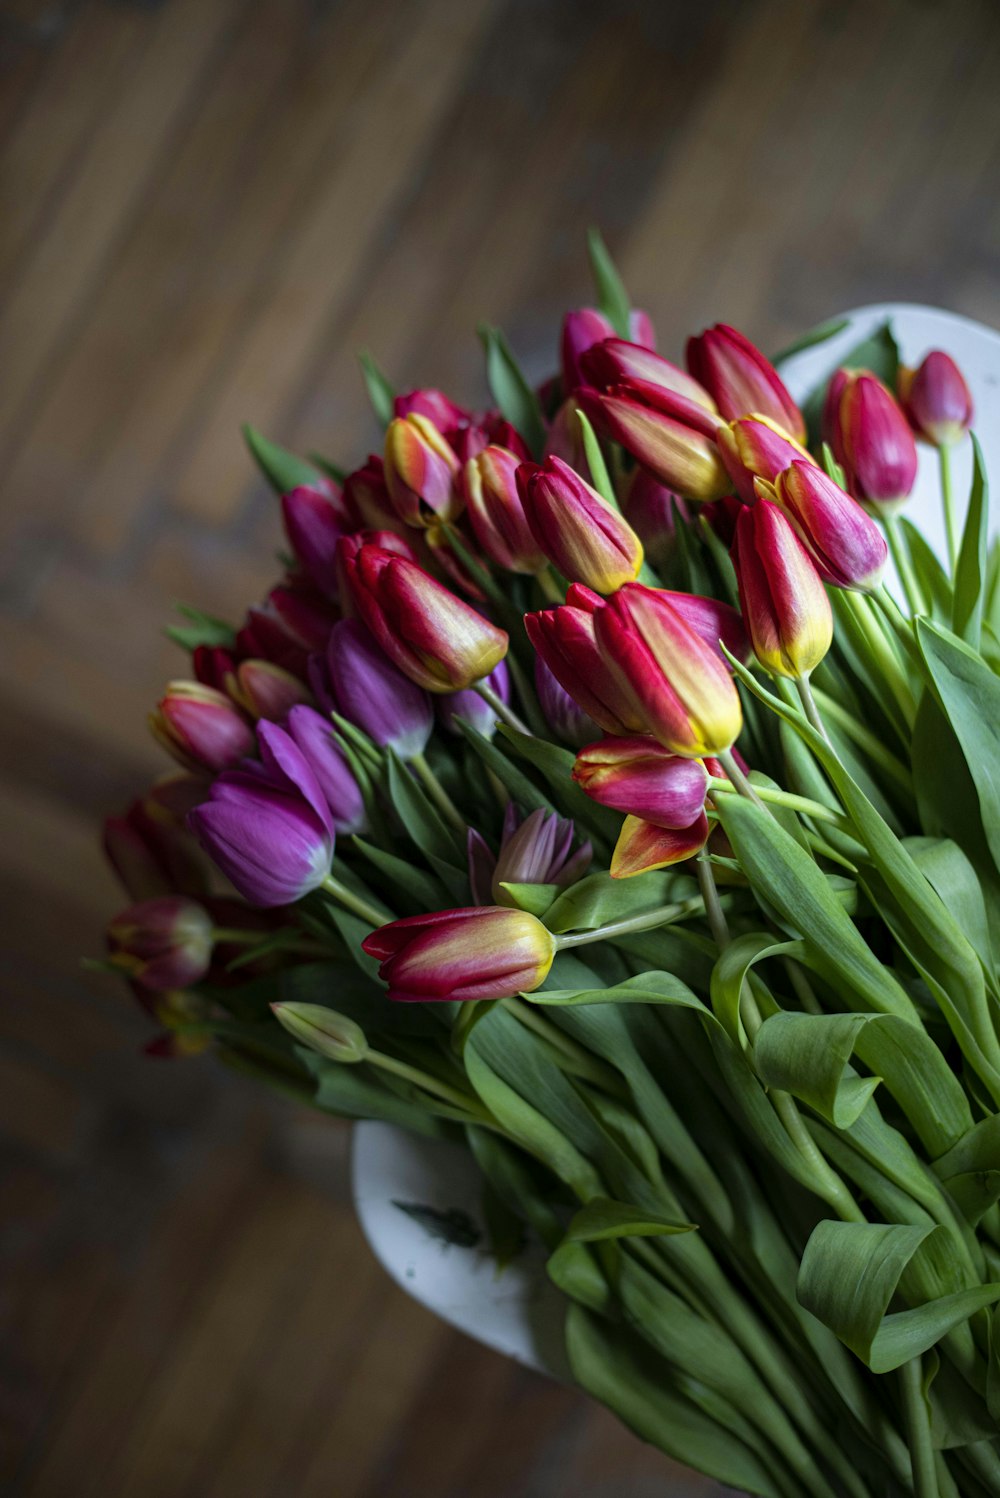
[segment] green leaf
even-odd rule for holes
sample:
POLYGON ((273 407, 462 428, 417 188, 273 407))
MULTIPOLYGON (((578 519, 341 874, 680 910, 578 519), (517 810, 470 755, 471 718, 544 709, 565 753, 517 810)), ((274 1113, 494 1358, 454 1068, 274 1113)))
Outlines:
POLYGON ((447 904, 447 895, 443 886, 424 868, 418 868, 404 859, 355 835, 350 842, 413 908, 411 913, 422 913, 429 908, 444 908, 447 904))
POLYGON ((518 908, 540 918, 544 917, 559 892, 559 886, 555 884, 521 883, 503 881, 500 887, 507 892, 518 908))
POLYGON ((946 624, 951 622, 954 599, 954 591, 949 576, 937 555, 922 533, 906 516, 900 517, 899 526, 904 544, 924 597, 929 606, 932 617, 946 624))
POLYGON ((867 1009, 917 1018, 913 1005, 895 976, 876 958, 837 899, 813 859, 784 831, 765 809, 734 795, 718 798, 717 814, 754 889, 758 888, 781 917, 789 932, 802 938, 812 965, 838 987, 846 984, 867 1009))
POLYGON ((620 514, 620 508, 598 439, 585 412, 577 408, 576 414, 582 430, 584 450, 589 468, 593 486, 610 507, 620 514))
POLYGON ((954 610, 952 620, 953 631, 974 648, 978 648, 981 633, 987 560, 987 539, 989 490, 984 458, 978 439, 973 434, 971 438, 973 449, 973 476, 968 509, 955 570, 954 610))
POLYGON ((920 1027, 893 1015, 820 1014, 778 1013, 766 1019, 756 1039, 753 1058, 756 1071, 766 1085, 787 1091, 811 1106, 836 1128, 846 1130, 856 1122, 879 1083, 883 1082, 904 1111, 931 1156, 939 1155, 966 1134, 973 1122, 966 1093, 933 1040, 920 1027), (855 1054, 874 1075, 858 1077, 850 1064, 855 1054))
POLYGON ((166 627, 165 632, 169 638, 184 649, 192 651, 200 646, 219 647, 230 650, 235 646, 236 632, 229 624, 186 604, 175 602, 175 610, 191 622, 187 625, 166 627))
POLYGON ((585 1243, 623 1238, 667 1235, 697 1231, 696 1224, 677 1221, 669 1217, 627 1204, 596 1196, 572 1218, 566 1233, 567 1241, 585 1243))
POLYGON ((479 330, 486 354, 486 371, 489 388, 502 414, 521 435, 535 457, 540 457, 545 441, 545 426, 538 398, 520 369, 501 331, 484 325, 479 330))
POLYGON ((387 753, 386 788, 393 804, 411 838, 425 855, 456 867, 464 864, 465 850, 460 845, 455 831, 445 823, 427 794, 414 778, 395 752, 390 749, 387 753))
POLYGON ((532 1004, 559 1006, 614 1003, 665 1004, 694 1009, 706 1015, 710 1013, 699 998, 684 984, 670 973, 653 971, 630 978, 609 988, 595 989, 539 989, 524 998, 532 1004))
POLYGON ((362 352, 358 357, 370 402, 377 419, 383 428, 387 427, 394 414, 395 390, 370 353, 362 352))
POLYGON ((800 336, 773 356, 772 363, 779 365, 795 355, 834 337, 849 325, 849 318, 835 318, 817 325, 800 336))
POLYGON ((972 776, 980 807, 983 827, 995 865, 1000 871, 1000 681, 969 646, 952 634, 924 619, 918 619, 916 627, 918 641, 933 691, 953 727, 972 776))
POLYGON ((588 231, 588 253, 600 310, 612 325, 620 338, 630 339, 630 320, 631 302, 621 277, 614 263, 600 232, 595 226, 588 231))
POLYGON ((243 427, 244 438, 259 467, 278 495, 283 495, 300 486, 313 486, 323 481, 323 474, 309 462, 267 439, 251 425, 247 424, 243 427))
POLYGON ((558 934, 592 929, 626 917, 661 908, 677 897, 679 891, 683 896, 692 893, 690 880, 672 873, 653 871, 630 880, 614 879, 607 870, 587 875, 563 891, 548 912, 546 923, 550 930, 558 934))
POLYGON ((933 1347, 946 1333, 1000 1298, 1000 1284, 992 1283, 946 1295, 909 1310, 887 1314, 888 1307, 912 1259, 925 1250, 934 1236, 946 1233, 942 1227, 821 1221, 814 1230, 804 1251, 797 1284, 799 1302, 822 1321, 875 1373, 886 1373, 933 1347))
POLYGON ((342 1117, 383 1120, 431 1137, 441 1136, 442 1124, 429 1109, 414 1101, 410 1101, 383 1086, 376 1075, 368 1074, 368 1069, 362 1066, 343 1067, 335 1063, 328 1063, 318 1072, 314 1105, 342 1117))
POLYGON ((797 941, 776 942, 771 933, 751 932, 732 940, 721 954, 714 967, 711 980, 712 1010, 730 1038, 744 1050, 750 1048, 740 1013, 740 1004, 743 987, 752 967, 758 962, 774 956, 785 955, 803 956, 805 949, 804 944, 797 941))

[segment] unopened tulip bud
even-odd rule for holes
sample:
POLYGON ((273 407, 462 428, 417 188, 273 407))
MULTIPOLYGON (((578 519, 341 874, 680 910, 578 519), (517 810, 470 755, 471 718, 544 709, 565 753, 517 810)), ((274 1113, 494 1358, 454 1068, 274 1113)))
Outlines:
POLYGON ((578 704, 555 676, 541 655, 536 653, 534 672, 536 691, 543 716, 549 728, 556 738, 572 747, 577 747, 593 739, 596 724, 578 704))
POLYGON ((627 816, 612 856, 610 868, 611 877, 616 879, 629 878, 649 871, 673 866, 694 856, 704 847, 709 838, 710 826, 706 814, 702 811, 688 827, 680 829, 666 829, 636 816, 627 816))
POLYGON ((583 308, 566 313, 563 323, 560 347, 563 390, 568 395, 585 381, 580 364, 581 357, 593 346, 615 336, 614 327, 602 313, 593 308, 583 308))
POLYGON ((654 739, 647 737, 611 737, 587 746, 577 754, 572 777, 593 800, 614 810, 639 817, 662 828, 677 829, 689 827, 703 809, 710 776, 701 760, 673 755, 654 739))
POLYGON ((348 1017, 324 1006, 306 1003, 282 1002, 271 1005, 272 1012, 284 1028, 294 1039, 327 1058, 342 1064, 354 1064, 364 1061, 369 1049, 367 1040, 361 1027, 348 1017))
POLYGON ((914 438, 907 420, 892 394, 874 375, 866 371, 839 370, 831 382, 824 408, 824 430, 838 463, 844 468, 851 493, 859 500, 889 513, 901 506, 909 496, 916 479, 918 461, 914 438))
POLYGON ((335 597, 337 589, 336 560, 336 546, 340 536, 353 529, 360 523, 360 517, 340 490, 330 491, 310 486, 299 486, 283 496, 281 502, 284 531, 297 561, 319 589, 329 597, 335 597))
POLYGON ((623 506, 624 514, 642 542, 647 560, 655 567, 662 567, 668 564, 676 551, 676 521, 678 514, 684 522, 689 518, 688 507, 683 499, 645 468, 637 467, 632 476, 623 506))
POLYGON ((692 630, 723 660, 722 646, 744 664, 749 661, 751 653, 750 641, 738 610, 715 598, 657 588, 656 594, 667 602, 692 630))
POLYGON ((201 845, 249 904, 266 908, 291 904, 322 885, 330 873, 335 843, 335 831, 326 800, 314 772, 290 735, 273 723, 262 723, 257 732, 262 762, 250 762, 239 769, 223 772, 212 784, 208 800, 189 813, 188 824, 201 845))
POLYGON ((602 593, 611 593, 623 583, 635 579, 643 563, 642 543, 622 515, 558 458, 549 457, 542 466, 523 464, 517 471, 517 481, 528 523, 539 546, 564 576, 602 593))
POLYGON ((108 817, 104 823, 103 846, 106 857, 129 897, 135 902, 169 894, 202 895, 208 890, 207 867, 183 824, 183 817, 205 794, 205 781, 199 777, 179 775, 162 784, 167 787, 175 780, 184 783, 185 793, 177 804, 184 809, 178 815, 161 806, 157 799, 158 785, 146 797, 135 800, 123 816, 108 817))
POLYGON ((770 417, 800 443, 806 441, 806 426, 803 416, 774 367, 744 335, 728 325, 718 324, 688 341, 685 357, 689 370, 710 393, 723 417, 731 421, 750 414, 770 417))
POLYGON ((713 434, 719 422, 717 407, 710 393, 696 378, 640 344, 612 338, 592 347, 583 357, 582 364, 587 382, 598 389, 624 388, 637 392, 655 408, 709 436, 713 434))
POLYGON ((664 747, 684 757, 701 758, 728 750, 743 727, 739 696, 717 648, 713 649, 677 610, 662 591, 631 582, 619 590, 595 616, 596 639, 605 662, 631 700, 642 732, 653 735, 664 747))
POLYGON ((268 596, 265 607, 268 616, 276 620, 292 642, 308 653, 325 647, 330 631, 340 615, 326 597, 311 588, 279 586, 272 589, 268 596))
POLYGON ((508 636, 416 565, 376 547, 365 546, 345 564, 351 591, 361 617, 387 655, 412 681, 432 692, 457 692, 487 677, 507 654, 508 636))
MULTIPOLYGON (((436 714, 442 725, 449 733, 460 736, 459 720, 469 724, 484 737, 492 739, 498 726, 496 712, 476 690, 470 688, 456 693, 438 695, 434 700, 436 714)), ((502 660, 486 680, 486 684, 503 703, 509 703, 511 693, 510 674, 505 660, 502 660)))
POLYGON ((877 587, 885 570, 888 546, 880 530, 859 504, 822 470, 812 464, 796 462, 780 473, 774 486, 774 494, 808 551, 822 578, 837 587, 867 591, 877 587))
POLYGON ((218 691, 225 692, 228 677, 234 673, 236 668, 236 660, 230 651, 222 647, 202 645, 196 647, 192 652, 192 667, 197 681, 218 691))
MULTIPOLYGON (((636 385, 614 386, 604 391, 584 390, 578 392, 577 403, 597 428, 622 446, 666 485, 692 501, 709 501, 727 493, 731 483, 712 436, 687 421, 661 408, 660 396, 636 385)), ((668 401, 668 405, 678 407, 680 402, 668 401)))
POLYGON ((343 620, 333 628, 326 656, 328 678, 336 711, 363 730, 379 747, 390 747, 405 761, 423 752, 431 735, 434 720, 431 699, 425 691, 393 664, 366 626, 359 619, 343 620))
POLYGON ((108 926, 108 940, 111 962, 147 988, 158 990, 180 989, 198 983, 210 968, 213 946, 213 925, 210 915, 203 905, 182 896, 169 895, 143 901, 121 912, 108 926))
POLYGON ((404 418, 394 418, 386 432, 385 461, 385 479, 396 514, 408 526, 421 527, 452 519, 460 512, 462 505, 459 483, 460 465, 451 447, 433 422, 415 412, 404 418))
POLYGON ((825 656, 832 641, 832 612, 824 586, 808 552, 779 506, 764 499, 745 509, 738 519, 733 557, 742 611, 759 663, 772 674, 795 678, 806 677, 825 656))
POLYGON ((643 731, 643 722, 631 699, 602 655, 596 640, 595 618, 605 607, 603 599, 575 583, 568 591, 566 604, 552 609, 526 614, 524 618, 525 629, 534 648, 558 682, 583 712, 607 733, 625 734, 643 731))
POLYGON ((397 1001, 462 1001, 498 999, 536 990, 546 979, 556 952, 556 940, 538 919, 524 911, 500 907, 468 907, 405 918, 376 930, 361 943, 366 953, 380 960, 379 976, 388 984, 388 998, 397 1001))
POLYGON ((250 659, 241 662, 229 684, 231 698, 255 718, 276 721, 282 719, 298 703, 311 701, 311 695, 302 681, 295 675, 270 661, 250 659))
POLYGON ((913 430, 918 437, 937 447, 949 446, 960 440, 972 426, 974 411, 971 393, 959 367, 947 353, 936 350, 927 354, 919 366, 913 370, 900 365, 897 380, 897 391, 904 410, 913 430))
POLYGON ((338 833, 352 834, 362 832, 367 824, 367 816, 361 791, 343 753, 335 741, 332 724, 310 706, 301 703, 292 708, 285 721, 285 729, 309 764, 323 792, 334 827, 338 833))
POLYGON ((566 463, 578 474, 589 480, 592 476, 587 458, 579 412, 581 408, 578 391, 556 409, 547 431, 543 453, 543 458, 557 457, 566 463))
POLYGON ((751 504, 755 497, 755 479, 760 478, 772 483, 781 471, 795 461, 814 462, 808 452, 786 431, 768 417, 751 416, 731 421, 720 429, 717 437, 718 447, 734 486, 745 503, 751 504))
POLYGON ((489 446, 465 465, 464 478, 468 517, 478 544, 489 560, 504 570, 535 575, 547 566, 547 558, 534 536, 525 514, 515 477, 522 461, 515 453, 496 446, 489 446))
POLYGON ((231 700, 222 693, 197 682, 176 681, 170 683, 156 709, 149 717, 149 725, 156 740, 181 764, 189 770, 216 772, 236 763, 253 750, 253 733, 243 716, 231 700))
POLYGON ((347 476, 344 482, 343 493, 345 502, 359 518, 360 525, 371 530, 387 530, 399 532, 405 529, 396 512, 386 483, 384 464, 380 455, 370 455, 365 464, 347 476))

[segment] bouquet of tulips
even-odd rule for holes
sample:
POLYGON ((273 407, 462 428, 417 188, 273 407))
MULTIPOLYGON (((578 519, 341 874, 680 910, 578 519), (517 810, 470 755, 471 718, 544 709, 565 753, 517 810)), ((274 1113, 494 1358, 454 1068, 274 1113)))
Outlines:
POLYGON ((191 678, 170 683, 150 724, 180 767, 106 827, 106 851, 134 903, 110 924, 108 959, 159 1023, 160 1054, 213 1050, 226 1063, 332 1115, 379 1119, 463 1142, 478 1162, 498 1265, 539 1239, 565 1304, 567 1358, 578 1383, 666 1453, 736 1488, 771 1498, 1000 1495, 1000 760, 1000 551, 987 545, 987 487, 979 453, 963 525, 948 483, 950 448, 969 439, 972 405, 962 373, 944 352, 902 369, 890 327, 881 328, 798 409, 775 366, 735 329, 717 325, 688 342, 685 370, 666 360, 595 235, 591 247, 599 306, 566 315, 559 374, 533 389, 497 330, 482 330, 493 408, 475 414, 432 388, 397 395, 371 360, 362 361, 385 448, 349 473, 247 433, 251 451, 279 495, 287 548, 281 581, 237 628, 189 608, 173 637, 191 653, 191 678), (918 439, 939 449, 950 556, 941 561, 901 512, 916 477, 918 439))

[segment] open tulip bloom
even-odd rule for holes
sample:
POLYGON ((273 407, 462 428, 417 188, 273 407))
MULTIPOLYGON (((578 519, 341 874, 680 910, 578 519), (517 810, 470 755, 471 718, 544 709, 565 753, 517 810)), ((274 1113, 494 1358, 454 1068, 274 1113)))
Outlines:
POLYGON ((151 715, 154 736, 180 766, 105 824, 105 848, 126 894, 108 932, 108 961, 160 1027, 150 1050, 175 1057, 216 1049, 246 1073, 332 1113, 386 1119, 470 1148, 492 1196, 496 1254, 522 1234, 541 1245, 565 1305, 566 1351, 574 1379, 662 1450, 730 1487, 771 1498, 1000 1498, 1000 802, 996 775, 1000 690, 1000 553, 988 544, 987 490, 964 375, 941 349, 900 368, 889 335, 869 339, 798 406, 777 366, 739 331, 720 323, 689 340, 685 368, 661 352, 596 240, 598 298, 553 329, 551 375, 535 393, 499 334, 484 330, 495 406, 480 412, 430 387, 397 394, 368 371, 386 433, 380 456, 333 454, 328 470, 261 444, 290 551, 284 576, 231 627, 193 611, 180 637, 192 654, 151 715), (914 484, 917 440, 938 449, 950 546, 944 559, 896 515, 914 484), (975 480, 965 528, 946 464, 957 442, 971 445, 975 480))

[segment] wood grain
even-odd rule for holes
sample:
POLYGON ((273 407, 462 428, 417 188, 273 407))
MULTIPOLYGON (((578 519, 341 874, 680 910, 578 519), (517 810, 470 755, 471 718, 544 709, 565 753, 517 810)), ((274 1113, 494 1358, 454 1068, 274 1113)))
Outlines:
POLYGON ((768 348, 843 308, 880 298, 929 301, 1000 324, 997 253, 1000 224, 1000 14, 985 0, 933 6, 912 0, 617 0, 86 0, 0 2, 0 685, 0 910, 5 1001, 0 1008, 0 1252, 0 1470, 5 1491, 28 1498, 510 1498, 625 1498, 720 1491, 670 1465, 573 1391, 538 1379, 446 1329, 389 1284, 367 1250, 349 1207, 345 1130, 270 1099, 206 1062, 158 1063, 141 1054, 147 1022, 110 983, 79 968, 120 897, 97 852, 97 827, 162 766, 144 730, 144 712, 180 659, 159 631, 179 597, 234 617, 270 583, 277 513, 240 447, 239 421, 351 465, 377 440, 353 361, 369 346, 401 388, 427 382, 479 400, 483 391, 475 322, 501 322, 532 375, 548 373, 562 311, 589 298, 582 238, 590 222, 603 225, 637 303, 653 312, 667 354, 707 320, 733 320, 768 348))

